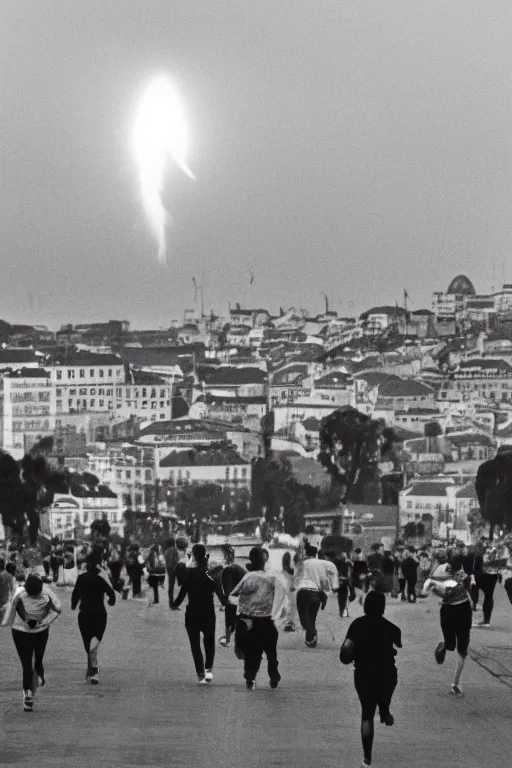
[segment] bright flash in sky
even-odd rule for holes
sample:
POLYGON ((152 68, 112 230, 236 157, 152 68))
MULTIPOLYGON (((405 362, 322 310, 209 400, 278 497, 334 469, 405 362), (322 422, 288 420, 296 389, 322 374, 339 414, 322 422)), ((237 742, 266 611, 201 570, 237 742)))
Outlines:
POLYGON ((158 256, 161 263, 166 261, 166 228, 170 218, 162 202, 162 195, 165 171, 170 158, 190 179, 195 178, 185 162, 188 151, 188 139, 185 112, 178 93, 170 81, 164 76, 159 76, 150 83, 140 101, 134 127, 134 149, 140 180, 142 201, 149 223, 158 243, 158 256))

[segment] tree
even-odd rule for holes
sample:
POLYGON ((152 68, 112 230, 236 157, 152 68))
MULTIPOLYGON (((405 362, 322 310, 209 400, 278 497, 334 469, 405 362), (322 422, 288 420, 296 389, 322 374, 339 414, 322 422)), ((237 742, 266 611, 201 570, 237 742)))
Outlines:
POLYGON ((440 424, 436 421, 425 423, 424 428, 424 434, 427 439, 428 452, 431 452, 431 448, 433 444, 433 440, 443 434, 443 431, 440 424))
POLYGON ((386 427, 382 420, 374 420, 353 408, 349 407, 337 410, 322 420, 320 431, 320 452, 317 459, 330 475, 333 486, 339 490, 341 503, 345 503, 363 495, 368 496, 368 487, 374 486, 370 494, 379 496, 371 501, 377 502, 381 499, 380 481, 378 464, 391 449, 394 441, 394 434, 392 429, 386 427))
POLYGON ((482 463, 478 468, 475 486, 482 516, 490 525, 489 537, 492 540, 496 526, 507 529, 512 528, 512 452, 499 453, 492 459, 482 463))
POLYGON ((264 507, 266 522, 272 526, 279 517, 281 507, 284 507, 284 526, 285 532, 295 536, 302 529, 304 522, 304 515, 313 510, 320 494, 319 489, 306 484, 300 484, 294 476, 290 462, 285 458, 260 458, 253 463, 252 482, 252 510, 254 515, 259 515, 264 507))
POLYGON ((8 528, 16 538, 21 539, 27 526, 31 546, 35 545, 38 535, 41 512, 51 505, 55 493, 61 491, 65 483, 64 474, 55 470, 48 462, 47 455, 51 450, 53 443, 46 439, 35 445, 18 463, 8 452, 0 451, 0 513, 4 527, 8 528))
POLYGON ((408 539, 415 538, 418 534, 418 527, 416 523, 412 521, 407 522, 403 529, 405 538, 408 539))

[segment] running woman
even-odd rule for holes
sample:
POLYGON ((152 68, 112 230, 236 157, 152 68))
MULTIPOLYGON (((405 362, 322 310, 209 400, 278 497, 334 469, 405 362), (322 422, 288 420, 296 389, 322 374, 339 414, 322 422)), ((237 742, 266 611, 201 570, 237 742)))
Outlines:
POLYGON ((178 595, 170 606, 171 610, 177 610, 187 595, 188 601, 185 614, 185 627, 187 631, 199 685, 213 682, 213 668, 215 653, 215 638, 216 618, 213 597, 215 593, 221 603, 225 607, 226 601, 221 585, 207 573, 208 559, 204 545, 200 544, 195 544, 192 549, 191 565, 187 570, 178 595), (201 633, 203 637, 205 656, 201 651, 201 633))
POLYGON ((116 601, 115 593, 109 582, 98 572, 98 557, 92 553, 87 558, 85 572, 79 575, 71 596, 71 607, 74 611, 80 602, 78 623, 87 656, 87 663, 86 680, 95 685, 99 683, 98 651, 107 625, 107 613, 105 608, 104 599, 106 594, 110 606, 114 606, 116 601))
POLYGON ((385 596, 382 592, 372 591, 367 594, 364 604, 365 616, 355 619, 351 624, 340 650, 340 661, 346 665, 355 662, 354 683, 362 706, 361 727, 361 734, 364 756, 361 768, 366 768, 371 765, 374 734, 374 717, 378 706, 381 723, 391 727, 394 723, 394 719, 390 712, 391 699, 397 684, 397 672, 395 664, 396 648, 402 648, 401 629, 384 618, 385 604, 385 596))
POLYGON ((2 626, 12 625, 13 640, 22 665, 23 677, 23 709, 27 712, 33 711, 35 693, 38 686, 44 686, 45 680, 43 661, 45 651, 49 636, 49 626, 61 613, 61 604, 57 597, 38 575, 30 574, 27 578, 23 587, 17 590, 11 602, 10 609, 2 621, 2 626))
POLYGON ((436 648, 434 656, 438 664, 443 664, 447 651, 457 651, 458 655, 454 679, 451 689, 452 693, 458 695, 462 693, 460 686, 460 679, 468 653, 472 620, 472 609, 469 591, 470 578, 462 569, 453 574, 447 569, 446 576, 441 580, 431 578, 426 581, 424 586, 425 592, 432 588, 437 594, 442 596, 442 603, 440 613, 440 620, 443 639, 436 648))
POLYGON ((229 600, 238 602, 236 635, 235 642, 238 657, 244 659, 244 675, 247 689, 253 690, 264 652, 267 658, 267 668, 271 688, 276 689, 281 679, 278 669, 277 647, 278 633, 275 623, 286 617, 289 611, 289 600, 285 584, 280 575, 266 570, 267 559, 261 547, 255 547, 249 552, 250 570, 230 594, 229 600))

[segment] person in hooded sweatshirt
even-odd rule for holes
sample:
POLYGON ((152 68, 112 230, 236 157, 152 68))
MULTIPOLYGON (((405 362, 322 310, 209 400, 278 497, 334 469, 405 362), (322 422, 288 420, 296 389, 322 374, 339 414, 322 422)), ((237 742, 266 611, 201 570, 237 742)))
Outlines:
POLYGON ((395 662, 397 652, 394 648, 402 648, 401 631, 398 627, 384 618, 386 600, 383 592, 371 591, 366 596, 364 603, 364 616, 356 619, 352 622, 340 650, 340 661, 346 665, 353 663, 355 667, 354 678, 355 687, 360 700, 362 709, 361 722, 361 734, 363 750, 362 768, 366 768, 371 765, 374 734, 374 718, 378 706, 381 723, 391 727, 394 723, 394 719, 390 712, 390 706, 393 694, 397 684, 397 672, 395 662))
POLYGON ((12 626, 12 636, 21 663, 23 675, 23 709, 27 712, 33 712, 35 692, 37 687, 45 685, 45 676, 43 664, 44 655, 49 636, 49 625, 60 615, 62 608, 59 600, 47 584, 43 584, 42 580, 37 574, 30 574, 27 578, 24 585, 15 592, 9 609, 2 622, 2 626, 12 626))

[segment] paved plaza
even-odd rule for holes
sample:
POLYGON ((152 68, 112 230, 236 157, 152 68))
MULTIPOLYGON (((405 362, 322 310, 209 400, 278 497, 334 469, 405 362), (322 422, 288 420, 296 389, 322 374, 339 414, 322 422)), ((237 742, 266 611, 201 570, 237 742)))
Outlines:
MULTIPOLYGON (((100 659, 100 685, 95 688, 85 684, 85 656, 70 603, 70 589, 58 589, 65 608, 62 618, 53 625, 46 658, 47 686, 38 692, 34 714, 22 712, 20 669, 8 628, 0 631, 0 765, 16 767, 89 768, 142 768, 207 766, 211 768, 329 768, 360 765, 359 704, 352 684, 352 670, 338 663, 339 648, 350 620, 337 618, 333 597, 319 619, 319 648, 306 649, 301 633, 281 634, 279 646, 282 683, 276 691, 270 690, 263 669, 254 692, 247 691, 243 683, 241 665, 231 650, 218 646, 212 686, 197 686, 184 625, 184 611, 171 613, 164 598, 159 606, 149 606, 147 601, 120 601, 109 612, 109 624, 100 659)), ((458 699, 449 693, 454 660, 450 653, 443 668, 433 660, 433 650, 439 638, 438 598, 433 596, 414 605, 393 603, 388 607, 387 616, 402 628, 404 649, 398 655, 399 683, 392 708, 397 724, 391 729, 377 724, 373 766, 385 768, 431 768, 437 765, 466 768, 508 764, 512 748, 512 688, 506 683, 512 680, 512 609, 499 586, 494 629, 473 631, 473 656, 479 661, 469 660, 463 678, 464 697, 458 699), (500 668, 484 663, 491 655, 500 668)), ((223 614, 219 611, 217 636, 222 635, 223 614)), ((362 609, 353 605, 352 616, 359 615, 362 609)))

